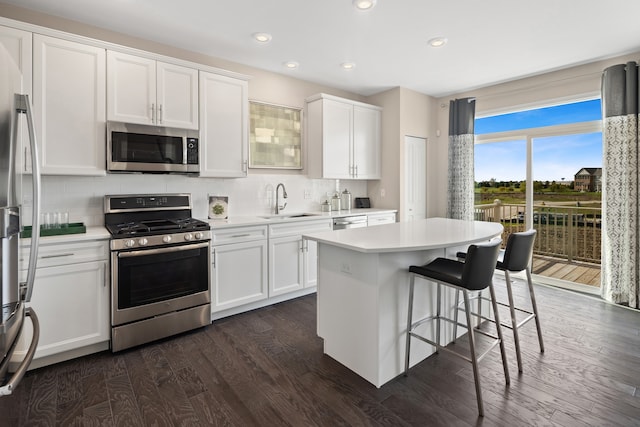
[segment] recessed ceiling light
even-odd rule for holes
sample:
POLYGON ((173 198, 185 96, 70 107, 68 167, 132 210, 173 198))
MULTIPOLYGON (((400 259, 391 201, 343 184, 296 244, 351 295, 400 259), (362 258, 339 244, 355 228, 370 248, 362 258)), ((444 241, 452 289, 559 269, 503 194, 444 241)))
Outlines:
POLYGON ((447 42, 448 41, 447 38, 443 37, 436 37, 429 40, 428 43, 431 47, 440 47, 444 46, 447 42))
POLYGON ((352 62, 345 62, 341 64, 341 67, 346 70, 350 70, 354 68, 355 68, 356 64, 352 62))
POLYGON ((377 0, 353 0, 353 6, 358 9, 361 10, 368 10, 373 8, 376 4, 377 0))
POLYGON ((289 69, 295 69, 299 67, 299 63, 295 61, 288 61, 283 63, 284 66, 289 69))
POLYGON ((255 40, 260 43, 266 43, 271 42, 272 38, 271 34, 262 32, 257 32, 259 33, 255 33, 252 35, 255 40))

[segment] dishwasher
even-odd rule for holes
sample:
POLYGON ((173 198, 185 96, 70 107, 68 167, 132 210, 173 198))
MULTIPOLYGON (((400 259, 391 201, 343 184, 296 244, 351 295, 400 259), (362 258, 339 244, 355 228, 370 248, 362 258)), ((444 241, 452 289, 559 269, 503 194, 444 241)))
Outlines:
POLYGON ((355 215, 357 216, 339 217, 333 219, 333 230, 337 230, 363 227, 367 227, 367 215, 355 215))

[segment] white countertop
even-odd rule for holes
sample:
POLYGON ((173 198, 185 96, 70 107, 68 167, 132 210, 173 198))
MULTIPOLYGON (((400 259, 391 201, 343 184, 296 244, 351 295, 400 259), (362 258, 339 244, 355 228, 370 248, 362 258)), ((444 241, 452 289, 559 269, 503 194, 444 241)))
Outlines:
POLYGON ((452 247, 488 240, 501 234, 504 227, 499 223, 475 221, 466 221, 441 218, 429 218, 410 222, 401 222, 368 228, 357 228, 309 234, 302 237, 319 242, 366 253, 402 252, 418 250, 425 250, 452 247))
POLYGON ((327 218, 331 219, 336 218, 363 215, 369 215, 381 213, 396 213, 398 210, 392 209, 359 208, 359 209, 344 210, 331 212, 282 212, 281 216, 286 219, 269 219, 275 217, 275 215, 253 216, 232 216, 225 220, 207 220, 214 230, 216 229, 233 227, 257 225, 265 225, 281 223, 284 221, 306 221, 327 218), (286 218, 286 217, 299 214, 307 214, 310 216, 286 218))
MULTIPOLYGON (((91 240, 107 240, 111 238, 110 234, 104 226, 89 226, 86 229, 86 233, 68 234, 61 235, 40 237, 40 244, 49 244, 70 243, 91 240)), ((30 245, 31 238, 20 238, 20 245, 30 245)))

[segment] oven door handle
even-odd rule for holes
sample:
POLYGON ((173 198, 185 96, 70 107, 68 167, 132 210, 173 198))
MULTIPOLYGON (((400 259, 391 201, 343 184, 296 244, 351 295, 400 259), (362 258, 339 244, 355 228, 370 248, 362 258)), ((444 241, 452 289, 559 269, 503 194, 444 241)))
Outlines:
POLYGON ((148 249, 125 252, 119 252, 118 255, 119 258, 124 258, 140 256, 144 256, 153 255, 171 252, 178 251, 182 251, 203 248, 210 247, 208 242, 201 243, 188 245, 165 247, 166 248, 148 249))

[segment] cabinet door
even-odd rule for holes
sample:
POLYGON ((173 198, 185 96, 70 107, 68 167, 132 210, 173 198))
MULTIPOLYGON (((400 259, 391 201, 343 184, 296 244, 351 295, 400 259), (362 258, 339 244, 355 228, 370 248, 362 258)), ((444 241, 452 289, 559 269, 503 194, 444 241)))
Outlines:
POLYGON ((106 132, 105 127, 105 49, 34 34, 34 80, 33 84, 34 98, 34 106, 41 164, 43 174, 62 175, 105 175, 106 132))
MULTIPOLYGON (((106 281, 107 261, 90 262, 53 267, 37 268, 33 294, 30 305, 37 314, 40 325, 40 338, 34 358, 44 357, 94 344, 110 340, 109 299, 109 287, 106 281)), ((31 341, 32 331, 31 322, 27 320, 15 354, 21 361, 31 341)))
POLYGON ((118 52, 111 51, 107 52, 107 96, 108 120, 151 125, 155 123, 156 107, 156 61, 118 52))
POLYGON ((378 179, 381 177, 380 140, 380 128, 381 114, 379 110, 358 106, 354 106, 353 119, 353 177, 359 179, 378 179))
POLYGON ((157 124, 164 126, 176 128, 198 129, 198 70, 168 63, 157 62, 156 66, 157 74, 157 124))
MULTIPOLYGON (((30 100, 32 100, 32 33, 8 27, 0 26, 0 42, 5 48, 14 61, 18 68, 22 74, 22 93, 29 95, 30 100)), ((22 148, 16 155, 16 167, 19 168, 19 172, 31 172, 30 155, 28 144, 28 131, 25 119, 21 119, 21 123, 18 129, 18 139, 22 148)))
POLYGON ((216 312, 268 298, 267 273, 267 244, 265 239, 257 241, 222 245, 213 247, 212 284, 212 312, 216 312))
POLYGON ((247 173, 248 129, 248 86, 246 81, 236 79, 205 72, 200 72, 200 175, 204 177, 245 177, 247 173))
POLYGON ((322 119, 323 125, 322 133, 323 137, 323 177, 333 179, 352 178, 353 165, 351 160, 352 154, 352 122, 353 106, 349 104, 333 100, 325 99, 323 103, 322 119))
POLYGON ((300 235, 269 239, 269 295, 270 297, 298 290, 303 288, 303 254, 302 239, 300 235))
POLYGON ((317 260, 318 262, 317 253, 317 249, 318 245, 316 241, 308 240, 303 240, 304 254, 304 279, 303 283, 305 288, 317 286, 317 260))

